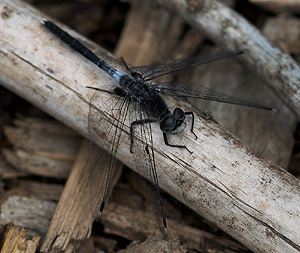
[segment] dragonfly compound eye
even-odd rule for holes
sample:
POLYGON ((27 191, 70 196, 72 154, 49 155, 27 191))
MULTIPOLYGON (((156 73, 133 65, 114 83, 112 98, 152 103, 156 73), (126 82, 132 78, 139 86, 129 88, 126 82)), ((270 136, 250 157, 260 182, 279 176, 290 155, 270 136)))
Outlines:
POLYGON ((164 119, 160 122, 160 127, 163 132, 168 133, 173 131, 175 127, 176 123, 176 119, 172 116, 170 116, 164 119))
POLYGON ((173 113, 173 117, 177 120, 175 121, 179 121, 183 122, 185 118, 185 115, 182 109, 178 108, 175 108, 173 113))

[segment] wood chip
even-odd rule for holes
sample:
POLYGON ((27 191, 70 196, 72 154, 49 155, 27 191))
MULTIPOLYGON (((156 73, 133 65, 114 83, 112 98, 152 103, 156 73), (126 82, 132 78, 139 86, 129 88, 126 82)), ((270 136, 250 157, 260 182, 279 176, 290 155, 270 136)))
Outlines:
POLYGON ((250 2, 257 5, 261 7, 272 11, 277 13, 280 12, 285 12, 300 13, 300 1, 298 0, 249 0, 249 2, 250 2))
POLYGON ((2 245, 1 252, 5 252, 24 253, 30 253, 35 252, 38 250, 40 238, 36 236, 31 239, 26 239, 27 230, 23 228, 12 225, 14 224, 12 222, 5 227, 5 232, 4 236, 2 240, 2 245))
POLYGON ((284 51, 289 54, 300 54, 300 43, 299 39, 300 35, 300 21, 297 17, 290 15, 282 14, 281 16, 269 18, 265 23, 263 29, 264 33, 278 45, 284 51))
MULTIPOLYGON (((69 177, 51 223, 51 225, 43 242, 41 249, 42 252, 47 252, 51 249, 58 250, 65 250, 68 248, 70 241, 80 241, 85 239, 90 232, 92 220, 90 212, 89 197, 89 173, 84 170, 87 157, 87 142, 84 142, 74 165, 74 167, 69 177)), ((78 245, 74 245, 75 248, 79 246, 78 245)))
POLYGON ((56 204, 50 201, 42 200, 34 198, 25 197, 17 196, 10 196, 1 206, 1 216, 0 223, 4 225, 11 222, 19 226, 27 228, 40 235, 44 235, 47 231, 52 217, 56 208, 56 204))
MULTIPOLYGON (((106 209, 103 213, 101 220, 104 225, 104 231, 109 234, 118 235, 129 240, 138 240, 142 241, 151 236, 158 236, 157 240, 162 241, 157 226, 156 221, 152 213, 146 212, 136 208, 133 209, 117 203, 115 202, 109 202, 106 209)), ((177 222, 173 220, 167 219, 168 231, 170 238, 169 244, 173 246, 175 238, 179 238, 180 242, 183 242, 187 248, 202 252, 221 252, 227 252, 228 249, 239 251, 246 250, 242 245, 232 240, 225 238, 219 238, 214 235, 186 225, 177 222)))
POLYGON ((77 152, 79 148, 79 144, 82 138, 72 130, 56 121, 30 118, 23 118, 14 121, 16 127, 6 126, 5 131, 6 136, 13 145, 14 149, 12 150, 5 149, 3 153, 7 161, 16 168, 21 171, 42 176, 60 178, 66 178, 69 173, 77 152))

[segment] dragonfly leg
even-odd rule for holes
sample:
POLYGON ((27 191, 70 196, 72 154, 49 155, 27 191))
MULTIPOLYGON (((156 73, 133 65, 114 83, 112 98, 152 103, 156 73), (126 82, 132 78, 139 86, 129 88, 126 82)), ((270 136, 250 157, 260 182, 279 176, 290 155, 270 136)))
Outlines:
POLYGON ((131 71, 124 58, 122 56, 121 59, 123 63, 127 70, 129 70, 131 73, 131 71))
POLYGON ((194 134, 196 140, 198 138, 196 134, 195 134, 193 130, 194 126, 194 113, 192 112, 185 112, 185 115, 191 115, 192 117, 192 118, 191 132, 194 134))
POLYGON ((165 144, 168 146, 179 148, 183 148, 187 150, 191 155, 192 153, 186 146, 182 145, 177 145, 169 144, 167 137, 167 134, 165 133, 163 133, 163 136, 165 144))
POLYGON ((133 153, 132 149, 133 147, 133 126, 136 125, 142 125, 147 123, 151 123, 155 121, 152 120, 150 119, 145 119, 141 120, 133 121, 130 126, 130 136, 131 140, 130 147, 130 152, 133 153))

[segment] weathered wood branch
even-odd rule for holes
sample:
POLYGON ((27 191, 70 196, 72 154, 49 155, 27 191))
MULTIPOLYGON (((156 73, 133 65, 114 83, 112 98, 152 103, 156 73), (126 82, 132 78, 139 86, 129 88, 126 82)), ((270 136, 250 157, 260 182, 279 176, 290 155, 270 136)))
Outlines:
MULTIPOLYGON (((161 132, 157 126, 153 125, 153 138, 155 145, 157 171, 161 187, 191 208, 217 225, 252 250, 269 252, 273 250, 284 252, 298 252, 300 248, 299 230, 300 222, 299 216, 300 212, 300 183, 297 179, 282 169, 260 156, 238 139, 215 123, 196 115, 195 120, 195 131, 198 137, 198 141, 187 131, 171 140, 182 143, 186 142, 193 154, 165 146, 161 137, 161 132)), ((114 83, 107 75, 60 42, 41 25, 40 20, 46 17, 22 2, 5 0, 0 3, 1 18, 0 23, 0 52, 1 56, 0 77, 1 84, 16 93, 87 137, 87 117, 90 103, 91 91, 83 87, 88 85, 98 87, 109 86, 114 83)), ((129 149, 130 140, 128 135, 129 129, 127 124, 121 142, 118 159, 141 174, 145 173, 134 166, 129 149)), ((122 68, 112 56, 74 32, 62 26, 74 36, 80 39, 99 55, 117 68, 122 68)), ((107 109, 100 99, 95 106, 101 115, 107 109)), ((176 105, 188 111, 188 105, 178 101, 176 105)), ((109 94, 98 94, 106 99, 110 99, 109 94)), ((170 105, 175 105, 174 100, 169 99, 170 105)))
POLYGON ((257 74, 285 103, 300 120, 300 69, 298 64, 294 61, 290 55, 284 53, 270 40, 257 29, 241 16, 225 5, 215 0, 190 1, 178 0, 155 0, 161 5, 168 8, 178 14, 187 22, 200 30, 209 38, 223 48, 230 51, 244 49, 247 53, 247 57, 242 57, 240 61, 257 74))

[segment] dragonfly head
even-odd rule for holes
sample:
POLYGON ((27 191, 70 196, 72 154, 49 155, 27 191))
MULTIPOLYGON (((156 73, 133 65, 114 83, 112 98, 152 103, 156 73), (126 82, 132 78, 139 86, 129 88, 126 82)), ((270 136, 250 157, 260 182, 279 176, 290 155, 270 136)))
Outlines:
POLYGON ((160 125, 161 130, 166 133, 176 134, 180 132, 185 128, 186 124, 184 121, 185 119, 185 114, 183 110, 179 108, 175 108, 173 114, 167 116, 161 120, 160 125))

